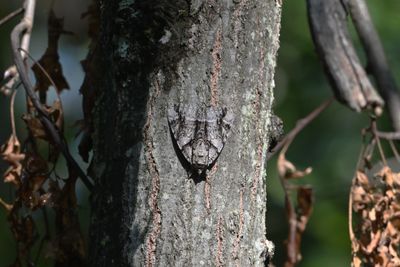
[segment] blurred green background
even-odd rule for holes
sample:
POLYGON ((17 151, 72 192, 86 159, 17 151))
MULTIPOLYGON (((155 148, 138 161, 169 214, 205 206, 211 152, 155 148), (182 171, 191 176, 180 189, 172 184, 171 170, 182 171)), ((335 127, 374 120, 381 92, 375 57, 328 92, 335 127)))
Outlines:
MULTIPOLYGON (((303 261, 297 266, 308 267, 334 267, 350 265, 350 242, 348 237, 347 206, 349 188, 361 145, 360 129, 368 125, 368 116, 364 114, 356 114, 336 102, 308 127, 299 134, 291 146, 287 155, 288 159, 300 168, 313 167, 313 173, 300 180, 300 184, 311 184, 315 191, 315 204, 313 213, 303 239, 302 247, 303 261)), ((285 0, 283 6, 281 44, 276 72, 275 105, 275 113, 283 119, 286 133, 293 128, 297 120, 305 116, 324 101, 333 95, 314 50, 308 27, 305 1, 293 1, 285 0)), ((65 75, 72 89, 62 93, 66 118, 66 134, 72 151, 76 153, 78 140, 73 137, 77 130, 72 127, 75 121, 82 118, 81 105, 81 97, 78 91, 83 78, 83 72, 80 66, 80 60, 84 59, 89 41, 86 34, 87 21, 80 18, 88 4, 88 0, 59 0, 54 2, 56 15, 65 17, 65 29, 74 32, 73 36, 61 36, 59 52, 65 75)), ((396 79, 400 70, 399 48, 400 44, 400 19, 399 15, 400 1, 396 0, 376 1, 368 0, 368 5, 396 79)), ((282 190, 276 174, 276 157, 269 161, 267 166, 268 198, 267 230, 269 238, 276 244, 274 263, 280 267, 285 257, 283 242, 286 238, 287 229, 282 190)), ((34 58, 39 59, 46 49, 47 40, 46 23, 50 0, 40 0, 38 4, 30 51, 34 58)), ((15 256, 14 241, 9 230, 4 210, 0 209, 0 266, 6 266, 12 262, 15 256)), ((9 35, 13 26, 19 20, 15 19, 0 28, 0 74, 11 64, 11 59, 9 35)), ((0 95, 0 143, 4 143, 10 134, 9 119, 9 99, 0 95)), ((81 216, 83 231, 87 233, 89 208, 87 202, 88 196, 83 187, 78 186, 81 216)), ((19 7, 20 1, 4 1, 0 1, 0 18, 19 7)), ((0 197, 6 200, 12 199, 12 192, 9 185, 0 183, 0 197)), ((381 130, 391 130, 384 115, 381 125, 381 130)), ((23 104, 16 107, 17 119, 22 115, 23 104)), ((17 102, 23 103, 23 93, 18 93, 17 102)), ((38 266, 46 266, 49 262, 42 258, 38 266)), ((18 131, 24 132, 23 124, 18 124, 18 131)), ((6 166, 0 162, 0 171, 2 174, 6 166)), ((363 57, 358 41, 355 39, 361 55, 363 57)), ((38 225, 40 231, 43 225, 38 225)))

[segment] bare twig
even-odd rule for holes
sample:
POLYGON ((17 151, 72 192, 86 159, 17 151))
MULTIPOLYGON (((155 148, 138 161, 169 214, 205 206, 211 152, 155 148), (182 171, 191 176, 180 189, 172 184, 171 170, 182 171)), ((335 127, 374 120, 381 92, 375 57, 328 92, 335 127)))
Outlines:
POLYGON ((363 46, 368 60, 368 66, 376 80, 378 88, 384 99, 387 105, 393 128, 397 131, 400 131, 400 95, 394 78, 391 72, 382 44, 373 24, 366 4, 364 0, 353 0, 349 1, 346 1, 350 14, 363 46))
POLYGON ((330 105, 333 101, 333 97, 323 103, 313 111, 305 117, 297 121, 295 128, 292 129, 275 147, 267 156, 267 159, 269 159, 284 146, 288 143, 292 142, 292 141, 297 135, 300 132, 310 123, 323 111, 330 106, 330 105))
POLYGON ((389 140, 400 140, 400 132, 382 132, 377 130, 375 133, 379 138, 381 138, 389 140))
POLYGON ((400 164, 400 157, 399 153, 394 144, 393 140, 388 140, 389 143, 393 153, 398 163, 399 162, 400 164))
POLYGON ((16 134, 15 118, 14 109, 15 98, 16 96, 17 90, 14 90, 11 97, 10 104, 10 116, 12 131, 12 135, 15 139, 17 135, 16 134))
MULTIPOLYGON (((34 19, 34 15, 36 0, 25 0, 23 9, 25 12, 23 17, 21 23, 23 22, 25 26, 21 40, 21 48, 27 51, 29 50, 29 46, 32 28, 34 19)), ((3 79, 8 81, 4 86, 0 88, 0 92, 6 95, 10 94, 13 87, 18 83, 19 79, 19 74, 17 70, 15 65, 11 66, 4 72, 3 79)), ((25 55, 22 55, 22 59, 25 60, 25 55)))
MULTIPOLYGON (((11 34, 11 42, 14 62, 20 76, 20 78, 24 86, 25 90, 38 114, 38 117, 47 133, 53 142, 60 150, 64 156, 68 164, 80 177, 89 190, 90 190, 94 187, 89 179, 72 156, 64 138, 43 108, 37 96, 34 91, 33 87, 26 71, 23 59, 20 50, 21 41, 20 36, 26 31, 30 32, 32 25, 33 17, 27 19, 24 18, 13 30, 11 34)), ((29 39, 25 33, 22 37, 22 42, 27 41, 29 44, 29 39)), ((28 6, 34 9, 34 3, 30 5, 27 5, 27 13, 29 9, 28 6)), ((34 0, 26 2, 34 2, 34 0)), ((31 10, 32 14, 33 15, 33 10, 31 10)), ((22 49, 26 50, 23 46, 22 49)))
MULTIPOLYGON (((348 224, 349 236, 352 243, 352 249, 355 250, 355 246, 357 246, 357 244, 353 228, 353 218, 352 220, 353 213, 353 209, 352 211, 353 205, 353 199, 352 188, 350 188, 348 204, 348 224)), ((354 186, 354 177, 353 180, 353 185, 351 186, 354 186)), ((353 174, 356 175, 358 174, 353 174)))
POLYGON ((377 131, 376 119, 372 119, 371 124, 371 130, 374 137, 376 141, 379 153, 380 153, 381 158, 384 165, 387 166, 387 163, 386 158, 384 154, 383 149, 381 144, 380 139, 376 133, 377 131))
MULTIPOLYGON (((35 8, 36 4, 36 0, 26 0, 24 4, 25 9, 25 13, 23 18, 21 22, 23 22, 26 27, 24 32, 22 36, 20 47, 21 48, 28 51, 30 42, 32 27, 33 27, 35 8)), ((23 59, 25 59, 25 55, 21 55, 23 59)))
POLYGON ((368 76, 353 44, 349 30, 348 23, 348 14, 342 0, 307 0, 307 8, 311 32, 317 53, 323 64, 325 72, 329 78, 330 83, 337 99, 350 108, 358 112, 365 109, 372 110, 376 115, 380 114, 384 103, 368 76))
POLYGON ((24 12, 24 7, 23 9, 22 7, 12 12, 6 16, 2 19, 0 21, 0 26, 1 26, 10 20, 24 12))

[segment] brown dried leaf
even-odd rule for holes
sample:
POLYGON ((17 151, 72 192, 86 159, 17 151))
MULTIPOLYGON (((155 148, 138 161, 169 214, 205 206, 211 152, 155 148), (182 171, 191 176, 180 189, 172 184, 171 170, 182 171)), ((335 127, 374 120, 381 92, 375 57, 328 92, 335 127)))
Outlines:
POLYGON ((397 232, 396 234, 400 234, 400 215, 399 213, 395 213, 390 220, 390 224, 392 224, 394 228, 395 228, 397 232))
POLYGON ((394 173, 393 176, 394 186, 398 188, 400 187, 400 173, 394 173))
POLYGON ((278 158, 277 167, 278 165, 278 174, 282 177, 286 179, 292 179, 304 177, 312 172, 312 168, 310 167, 307 168, 303 171, 297 170, 293 163, 287 160, 286 159, 283 153, 281 153, 278 158))
POLYGON ((353 267, 361 267, 361 263, 362 263, 361 259, 359 257, 355 256, 354 258, 353 256, 353 267))
POLYGON ((365 249, 366 253, 369 254, 373 252, 373 250, 375 250, 381 237, 381 231, 379 230, 375 233, 373 233, 371 232, 370 242, 366 248, 365 249))
POLYGON ((362 186, 367 189, 368 188, 370 184, 369 180, 367 176, 364 172, 358 171, 357 170, 356 177, 356 184, 362 186))
POLYGON ((18 187, 20 184, 20 179, 22 168, 21 161, 25 159, 25 154, 21 153, 21 147, 19 142, 17 138, 13 135, 11 135, 6 144, 3 145, 0 149, 1 153, 0 154, 2 158, 6 162, 11 165, 4 174, 3 179, 4 177, 4 182, 8 183, 9 182, 14 183, 18 187))
POLYGON ((376 219, 376 211, 373 207, 373 209, 369 211, 368 216, 368 217, 371 221, 375 221, 376 219))
POLYGON ((29 114, 23 114, 22 119, 24 120, 32 134, 35 138, 38 138, 49 141, 48 140, 47 135, 40 120, 37 118, 29 114))
POLYGON ((400 249, 400 195, 397 191, 399 174, 394 173, 389 167, 385 166, 372 177, 368 178, 368 176, 362 172, 358 172, 354 179, 351 193, 353 200, 353 208, 356 212, 359 222, 356 229, 357 237, 352 240, 353 255, 355 255, 367 266, 400 266, 400 259, 398 253, 400 249), (357 249, 355 245, 357 243, 361 244, 362 250, 357 249), (375 181, 371 184, 369 181, 375 181))
POLYGON ((366 191, 360 186, 353 186, 352 190, 351 191, 353 202, 353 210, 356 212, 362 211, 369 202, 370 204, 370 198, 366 191))
POLYGON ((302 233, 303 232, 304 232, 307 223, 312 213, 313 207, 313 205, 312 188, 303 186, 298 188, 297 194, 298 210, 298 227, 302 233))
POLYGON ((46 107, 46 111, 49 115, 52 120, 60 131, 62 132, 63 130, 64 124, 64 120, 63 109, 62 104, 60 100, 56 100, 52 103, 54 104, 50 107, 46 107))
POLYGON ((3 145, 0 150, 1 150, 1 155, 3 160, 4 160, 10 164, 16 166, 20 163, 20 161, 24 159, 25 155, 21 153, 21 149, 19 141, 15 136, 11 135, 6 144, 3 145))
POLYGON ((381 178, 384 184, 385 183, 387 186, 392 187, 393 187, 394 182, 395 178, 393 173, 389 166, 383 166, 383 168, 375 175, 377 178, 381 178))
MULTIPOLYGON (((25 122, 34 137, 50 142, 49 136, 48 136, 44 127, 40 119, 30 114, 23 114, 22 118, 25 122)), ((64 131, 63 130, 63 119, 64 121, 62 105, 60 101, 56 99, 52 106, 43 106, 44 110, 57 127, 60 132, 64 131)))
POLYGON ((397 235, 399 233, 398 231, 391 222, 390 221, 387 225, 386 229, 385 229, 389 236, 393 237, 397 235))
POLYGON ((27 172, 31 175, 42 174, 44 174, 48 172, 48 165, 47 161, 43 159, 40 155, 36 154, 28 154, 25 161, 25 168, 27 172))
MULTIPOLYGON (((60 93, 64 89, 69 89, 69 86, 64 76, 63 77, 62 67, 59 61, 58 48, 58 41, 62 33, 63 34, 71 34, 71 32, 68 32, 63 29, 63 19, 56 17, 52 9, 49 14, 48 21, 48 46, 44 54, 38 62, 44 69, 48 74, 54 82, 56 87, 57 92, 60 93)), ((47 76, 41 69, 37 63, 32 66, 32 69, 35 75, 36 81, 35 89, 39 91, 41 98, 42 103, 45 103, 45 96, 48 89, 52 84, 47 76)))

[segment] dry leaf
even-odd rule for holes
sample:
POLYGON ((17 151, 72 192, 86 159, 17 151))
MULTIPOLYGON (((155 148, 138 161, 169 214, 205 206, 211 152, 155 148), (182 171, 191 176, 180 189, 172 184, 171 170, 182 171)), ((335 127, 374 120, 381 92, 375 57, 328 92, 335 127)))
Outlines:
MULTIPOLYGON (((58 48, 58 41, 62 33, 63 34, 71 34, 71 32, 68 32, 63 29, 63 19, 57 18, 52 9, 49 14, 48 21, 48 46, 44 54, 38 62, 48 74, 55 84, 57 92, 60 93, 64 89, 69 89, 69 86, 64 76, 63 77, 62 67, 59 61, 58 48)), ((36 83, 35 88, 39 93, 42 103, 45 103, 46 97, 46 93, 48 89, 52 84, 47 76, 36 62, 32 67, 36 79, 36 83)))
POLYGON ((304 177, 312 172, 312 168, 310 167, 307 168, 303 171, 297 170, 293 163, 287 160, 286 159, 283 153, 281 153, 278 158, 277 167, 278 165, 278 172, 279 176, 283 177, 286 179, 291 179, 304 177))
POLYGON ((352 208, 355 213, 354 216, 358 222, 352 242, 353 254, 353 261, 361 262, 367 266, 400 266, 400 259, 398 253, 400 250, 400 195, 396 190, 399 174, 393 172, 388 166, 385 166, 372 177, 368 177, 364 172, 358 171, 354 178, 351 190, 352 198, 352 208), (356 244, 361 243, 362 250, 356 248, 356 244), (375 181, 371 184, 369 181, 375 181))
POLYGON ((11 135, 6 144, 1 147, 1 156, 4 161, 11 165, 3 175, 4 182, 8 183, 12 183, 19 187, 20 183, 20 178, 22 170, 22 166, 21 161, 25 159, 25 154, 21 153, 21 149, 20 144, 18 140, 15 136, 11 135))
POLYGON ((24 114, 22 117, 32 134, 35 138, 43 139, 48 141, 48 137, 42 124, 40 120, 37 118, 29 114, 24 114))

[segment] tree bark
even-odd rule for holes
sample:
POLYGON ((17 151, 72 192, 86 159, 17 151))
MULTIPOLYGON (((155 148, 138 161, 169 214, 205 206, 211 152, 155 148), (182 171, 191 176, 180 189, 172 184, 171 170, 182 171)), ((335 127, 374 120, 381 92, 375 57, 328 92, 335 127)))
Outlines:
POLYGON ((96 102, 93 114, 93 158, 90 170, 96 184, 92 196, 92 210, 90 232, 90 266, 262 266, 274 246, 266 237, 266 189, 265 160, 268 143, 274 82, 273 78, 279 39, 281 9, 277 0, 244 0, 222 1, 211 0, 119 1, 100 1, 101 31, 99 41, 100 79, 96 84, 96 102), (174 147, 167 120, 167 107, 179 103, 190 103, 228 108, 235 116, 232 131, 219 158, 203 180, 199 181, 192 179, 179 160, 174 147))

